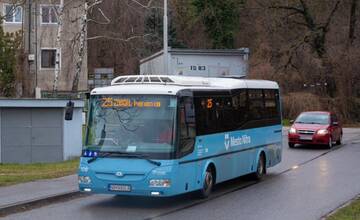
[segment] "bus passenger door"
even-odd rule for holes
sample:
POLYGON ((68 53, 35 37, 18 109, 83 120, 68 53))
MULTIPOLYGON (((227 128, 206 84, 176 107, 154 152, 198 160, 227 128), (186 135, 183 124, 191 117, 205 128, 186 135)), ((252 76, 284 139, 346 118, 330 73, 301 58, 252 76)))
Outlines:
MULTIPOLYGON (((177 152, 178 154, 178 158, 182 158, 187 156, 193 153, 194 149, 196 134, 195 115, 195 111, 193 102, 193 98, 190 94, 186 96, 180 97, 180 100, 178 109, 178 120, 179 120, 177 128, 178 128, 178 148, 177 152)), ((194 161, 193 163, 186 163, 180 164, 179 169, 179 173, 181 177, 182 181, 180 181, 180 187, 183 188, 184 192, 188 191, 195 188, 196 182, 197 165, 194 161)))

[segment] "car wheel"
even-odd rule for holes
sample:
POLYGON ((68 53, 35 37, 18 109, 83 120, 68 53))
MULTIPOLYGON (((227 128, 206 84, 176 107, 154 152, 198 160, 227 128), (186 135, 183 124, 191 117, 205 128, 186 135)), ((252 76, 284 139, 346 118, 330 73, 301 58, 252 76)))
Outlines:
POLYGON ((336 143, 337 145, 341 145, 342 143, 342 134, 341 134, 338 141, 336 143))
POLYGON ((214 175, 213 171, 211 167, 208 167, 205 174, 204 180, 203 187, 200 191, 199 197, 203 199, 207 198, 210 195, 214 185, 214 175))
POLYGON ((265 175, 266 171, 266 167, 264 154, 262 153, 260 156, 259 160, 258 161, 256 173, 255 171, 252 175, 252 179, 256 180, 257 181, 261 180, 264 175, 265 175))
POLYGON ((294 145, 296 144, 292 143, 289 142, 288 144, 289 148, 294 148, 296 146, 294 145))
POLYGON ((329 137, 328 149, 329 148, 330 150, 333 146, 333 142, 332 137, 329 137))

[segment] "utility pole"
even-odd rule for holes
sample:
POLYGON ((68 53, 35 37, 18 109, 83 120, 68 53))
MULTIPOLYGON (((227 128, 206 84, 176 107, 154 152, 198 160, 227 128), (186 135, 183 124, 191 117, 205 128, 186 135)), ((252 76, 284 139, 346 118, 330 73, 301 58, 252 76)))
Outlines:
POLYGON ((164 74, 166 75, 170 74, 168 72, 168 19, 167 10, 168 12, 167 6, 168 8, 167 0, 164 0, 164 9, 163 34, 163 43, 164 49, 163 47, 164 65, 164 74))

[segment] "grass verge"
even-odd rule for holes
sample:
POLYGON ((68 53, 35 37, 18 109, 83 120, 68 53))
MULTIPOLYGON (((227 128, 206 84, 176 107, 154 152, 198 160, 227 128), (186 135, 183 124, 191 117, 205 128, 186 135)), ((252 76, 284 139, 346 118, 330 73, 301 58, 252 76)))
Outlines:
POLYGON ((347 206, 344 207, 335 212, 335 213, 327 218, 327 220, 360 220, 360 199, 357 199, 347 206))
POLYGON ((288 119, 283 119, 282 122, 283 126, 287 127, 291 126, 290 120, 288 119))
POLYGON ((0 164, 0 186, 6 186, 11 185, 43 179, 48 179, 61 177, 73 174, 75 174, 77 170, 79 162, 79 159, 76 159, 67 161, 55 163, 48 163, 26 164, 0 164))

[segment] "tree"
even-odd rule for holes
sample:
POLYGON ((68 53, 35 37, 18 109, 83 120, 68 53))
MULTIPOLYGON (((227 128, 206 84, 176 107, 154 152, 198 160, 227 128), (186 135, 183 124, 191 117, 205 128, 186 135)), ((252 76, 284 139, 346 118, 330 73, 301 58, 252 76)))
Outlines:
POLYGON ((356 14, 359 0, 352 0, 351 2, 350 15, 349 32, 349 44, 352 45, 356 37, 355 36, 355 31, 357 20, 356 14))
POLYGON ((305 0, 298 0, 297 4, 293 5, 281 5, 275 4, 269 7, 271 8, 285 10, 289 11, 288 16, 292 18, 292 24, 305 27, 307 30, 306 34, 303 39, 303 43, 308 43, 314 51, 315 51, 319 58, 323 58, 326 54, 326 49, 325 45, 326 41, 326 37, 329 31, 329 26, 334 17, 334 15, 337 10, 341 0, 337 0, 325 21, 321 22, 316 20, 316 14, 312 12, 305 0))
MULTIPOLYGON (((162 49, 163 47, 163 9, 153 8, 148 10, 145 19, 145 33, 150 34, 146 42, 145 40, 146 46, 146 55, 150 55, 155 52, 162 49)), ((170 20, 169 25, 168 39, 169 41, 168 43, 170 47, 179 48, 186 48, 187 46, 182 42, 178 40, 176 28, 174 26, 174 21, 172 13, 172 10, 170 10, 169 15, 170 20)))
POLYGON ((239 7, 245 3, 241 0, 221 0, 223 1, 215 0, 193 0, 192 4, 195 8, 195 14, 202 19, 206 29, 207 34, 208 34, 212 41, 212 48, 234 48, 234 40, 235 34, 238 29, 239 13, 239 7))
POLYGON ((15 33, 4 33, 1 22, 0 23, 0 95, 8 97, 12 96, 16 77, 15 77, 18 52, 21 44, 21 36, 19 32, 15 33))

